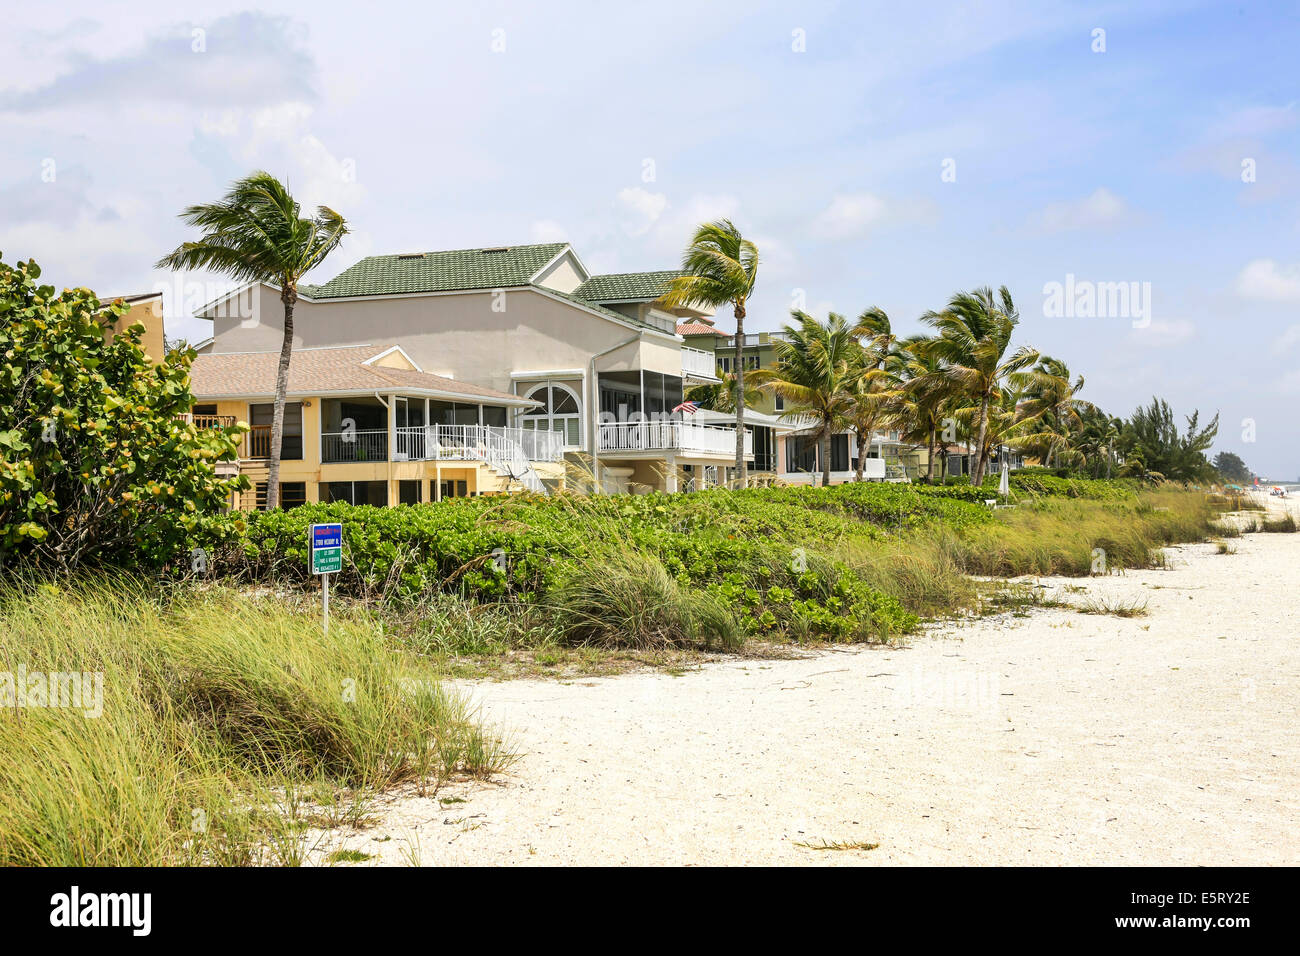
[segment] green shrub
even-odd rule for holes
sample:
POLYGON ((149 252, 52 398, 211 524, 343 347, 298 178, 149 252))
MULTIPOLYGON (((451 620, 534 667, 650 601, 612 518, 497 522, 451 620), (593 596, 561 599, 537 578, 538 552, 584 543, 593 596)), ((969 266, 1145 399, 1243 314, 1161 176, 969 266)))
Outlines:
POLYGON ((71 289, 57 296, 53 287, 37 285, 40 269, 33 261, 13 267, 0 262, 0 421, 0 564, 12 568, 20 562, 65 572, 83 563, 156 567, 180 561, 188 566, 193 547, 208 549, 233 535, 239 519, 221 512, 232 490, 247 487, 247 478, 217 479, 216 462, 236 457, 237 429, 199 429, 176 418, 193 406, 187 372, 194 353, 175 354, 154 366, 138 346, 142 328, 138 323, 106 340, 105 331, 127 311, 120 302, 105 306, 87 289, 71 289))

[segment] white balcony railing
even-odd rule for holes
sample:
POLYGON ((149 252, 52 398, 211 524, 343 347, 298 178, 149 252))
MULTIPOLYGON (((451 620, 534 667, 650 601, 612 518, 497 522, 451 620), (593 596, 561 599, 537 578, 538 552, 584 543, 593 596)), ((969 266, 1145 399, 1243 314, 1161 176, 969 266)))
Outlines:
POLYGON ((321 437, 321 459, 323 463, 376 462, 383 462, 387 460, 388 444, 387 430, 353 430, 337 432, 322 432, 321 437))
POLYGON ((559 432, 485 426, 436 425, 396 429, 395 460, 480 460, 501 461, 515 459, 556 462, 563 460, 565 436, 559 432))
POLYGON ((713 353, 703 350, 686 347, 681 347, 681 354, 683 377, 690 376, 709 379, 716 381, 716 361, 713 353))
MULTIPOLYGON (((633 422, 603 423, 599 426, 600 452, 639 451, 666 451, 727 456, 735 454, 735 429, 731 427, 709 425, 680 421, 633 422)), ((744 437, 744 452, 746 456, 753 456, 752 434, 746 433, 744 437)))

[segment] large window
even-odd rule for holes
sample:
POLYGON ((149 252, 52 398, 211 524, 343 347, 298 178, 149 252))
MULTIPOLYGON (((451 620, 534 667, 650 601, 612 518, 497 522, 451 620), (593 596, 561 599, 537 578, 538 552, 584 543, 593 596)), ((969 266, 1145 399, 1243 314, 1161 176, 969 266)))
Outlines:
POLYGON ((539 407, 525 411, 520 418, 520 426, 525 429, 547 430, 562 433, 565 437, 565 446, 576 448, 581 444, 581 407, 577 394, 565 386, 556 384, 541 384, 531 389, 525 396, 542 403, 539 407))
MULTIPOLYGON (((287 510, 306 503, 306 482, 281 482, 279 486, 280 507, 287 510)), ((268 486, 268 482, 257 482, 255 488, 256 504, 257 510, 266 510, 268 486)))
MULTIPOLYGON (((281 455, 281 460, 303 460, 303 431, 301 402, 285 403, 281 455)), ((265 454, 249 454, 252 458, 269 457, 270 443, 270 435, 274 408, 273 404, 250 404, 250 416, 249 423, 252 427, 250 442, 254 452, 265 449, 265 454)))
POLYGON ((382 481, 336 481, 320 483, 320 498, 323 503, 341 501, 356 505, 386 506, 388 502, 386 482, 382 481))

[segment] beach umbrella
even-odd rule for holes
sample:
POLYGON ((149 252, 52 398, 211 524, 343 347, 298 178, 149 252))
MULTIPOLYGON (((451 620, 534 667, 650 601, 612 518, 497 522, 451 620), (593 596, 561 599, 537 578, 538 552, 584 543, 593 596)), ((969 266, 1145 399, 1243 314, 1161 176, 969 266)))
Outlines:
POLYGON ((1006 497, 1009 493, 1009 462, 1004 459, 999 484, 999 495, 1006 497))

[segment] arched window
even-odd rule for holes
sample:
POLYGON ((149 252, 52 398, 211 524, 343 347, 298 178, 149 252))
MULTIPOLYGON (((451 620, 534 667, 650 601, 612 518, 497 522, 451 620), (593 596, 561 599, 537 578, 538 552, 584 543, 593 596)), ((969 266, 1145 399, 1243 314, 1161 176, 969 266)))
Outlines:
POLYGON ((579 447, 581 440, 581 405, 576 393, 564 385, 547 383, 535 386, 524 396, 542 403, 539 407, 527 410, 520 416, 520 426, 525 429, 550 430, 565 435, 565 446, 575 448, 579 447))

